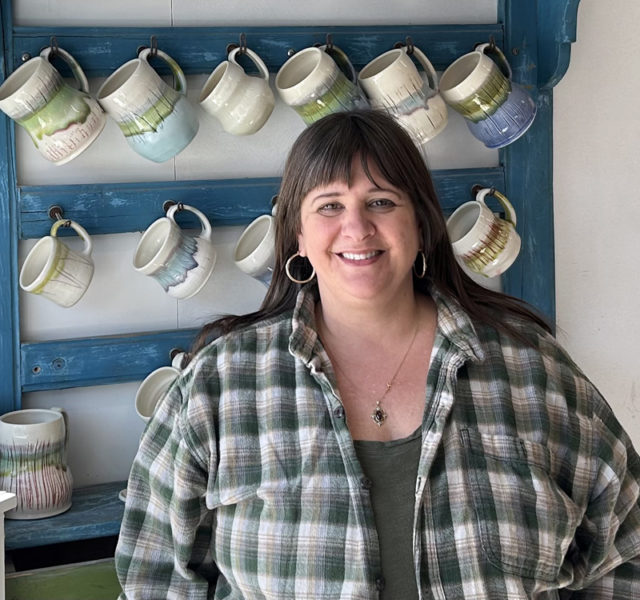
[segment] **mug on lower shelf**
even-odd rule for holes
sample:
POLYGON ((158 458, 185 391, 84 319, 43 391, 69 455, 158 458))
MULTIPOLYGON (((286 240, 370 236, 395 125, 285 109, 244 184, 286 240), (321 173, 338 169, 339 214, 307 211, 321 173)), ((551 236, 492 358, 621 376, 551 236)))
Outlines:
POLYGON ((7 519, 39 519, 63 513, 71 507, 73 478, 67 463, 68 427, 67 415, 63 409, 55 407, 50 409, 25 409, 6 413, 0 417, 0 489, 16 494, 17 506, 5 514, 7 519))
POLYGON ((490 188, 484 188, 477 191, 476 200, 465 203, 456 209, 447 221, 447 229, 455 256, 467 269, 486 277, 495 277, 505 272, 517 258, 521 247, 521 239, 515 229, 516 223, 516 213, 508 199, 498 191, 490 188), (505 218, 503 219, 494 214, 484 203, 487 196, 495 197, 505 211, 505 218))

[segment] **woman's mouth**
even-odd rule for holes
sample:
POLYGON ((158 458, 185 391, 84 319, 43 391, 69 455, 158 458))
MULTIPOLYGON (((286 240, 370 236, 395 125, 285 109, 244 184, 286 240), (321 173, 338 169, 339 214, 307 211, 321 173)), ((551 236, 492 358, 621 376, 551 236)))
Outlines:
POLYGON ((339 256, 352 261, 363 261, 371 259, 383 253, 379 250, 372 250, 374 251, 360 252, 345 252, 339 253, 339 256))

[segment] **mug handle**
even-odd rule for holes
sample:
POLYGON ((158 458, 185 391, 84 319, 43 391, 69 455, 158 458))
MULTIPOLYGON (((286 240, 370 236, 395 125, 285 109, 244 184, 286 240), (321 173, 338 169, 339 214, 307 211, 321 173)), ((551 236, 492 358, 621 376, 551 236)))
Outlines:
POLYGON ((64 451, 64 459, 65 465, 67 462, 68 443, 69 437, 69 423, 68 416, 66 412, 63 408, 59 407, 50 407, 50 410, 57 412, 61 414, 63 418, 65 428, 64 451))
MULTIPOLYGON (((268 69, 265 64, 262 60, 255 52, 248 48, 244 48, 244 52, 250 59, 258 69, 262 78, 267 81, 269 80, 269 73, 268 69)), ((228 60, 238 64, 236 57, 238 53, 243 49, 238 47, 232 50, 228 55, 228 60)))
POLYGON ((172 73, 174 80, 174 89, 178 92, 186 96, 187 88, 187 83, 186 78, 181 68, 176 61, 163 51, 158 49, 144 48, 138 53, 138 58, 145 60, 149 63, 152 52, 154 56, 156 55, 168 65, 172 73))
POLYGON ((483 188, 476 194, 476 200, 480 202, 486 206, 485 197, 488 195, 495 197, 499 202, 505 211, 506 216, 505 220, 512 224, 515 228, 517 223, 516 212, 509 200, 500 192, 492 188, 483 188))
POLYGON ((211 241, 212 235, 212 229, 209 221, 203 213, 194 207, 184 204, 179 203, 171 206, 168 210, 166 216, 175 223, 175 213, 179 210, 186 210, 195 214, 199 219, 202 226, 202 230, 199 237, 201 237, 207 240, 211 241))
POLYGON ((345 52, 336 46, 324 44, 319 46, 319 49, 327 53, 336 63, 342 72, 353 84, 357 85, 357 75, 352 63, 345 52))
POLYGON ((86 230, 79 224, 71 220, 59 219, 51 226, 50 235, 55 238, 58 230, 61 226, 68 226, 75 230, 85 243, 83 250, 79 253, 88 258, 91 256, 92 248, 92 243, 91 238, 86 230))
POLYGON ((40 56, 52 63, 54 57, 60 57, 70 68, 74 77, 79 84, 82 92, 89 94, 89 86, 87 77, 79 64, 71 54, 60 47, 54 48, 50 46, 42 50, 40 56))
POLYGON ((506 58, 506 57, 497 45, 490 43, 483 43, 476 46, 475 51, 490 56, 498 66, 504 75, 510 80, 512 80, 512 70, 510 65, 506 58), (491 57, 492 53, 496 58, 491 57))
MULTIPOLYGON (((412 54, 414 54, 424 69, 427 77, 428 84, 434 95, 438 90, 438 83, 436 71, 432 64, 424 53, 420 49, 413 45, 413 50, 412 54)), ((404 51, 408 53, 408 52, 405 46, 404 51)))

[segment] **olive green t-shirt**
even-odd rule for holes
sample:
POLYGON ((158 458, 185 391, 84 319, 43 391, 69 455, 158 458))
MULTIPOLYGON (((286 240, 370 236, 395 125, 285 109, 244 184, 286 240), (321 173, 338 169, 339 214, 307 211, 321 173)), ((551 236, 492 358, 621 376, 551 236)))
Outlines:
POLYGON ((380 595, 381 600, 417 600, 418 594, 413 558, 413 526, 416 479, 421 446, 421 427, 406 438, 385 442, 358 440, 354 441, 355 450, 365 475, 372 481, 371 498, 380 547, 382 572, 385 583, 380 595))

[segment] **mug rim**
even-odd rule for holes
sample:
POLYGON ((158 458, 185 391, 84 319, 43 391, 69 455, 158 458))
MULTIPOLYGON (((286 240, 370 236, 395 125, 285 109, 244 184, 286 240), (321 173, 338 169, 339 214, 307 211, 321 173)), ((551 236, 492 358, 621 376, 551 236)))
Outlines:
POLYGON ((62 243, 51 235, 47 235, 39 239, 29 252, 22 266, 19 277, 19 282, 20 286, 24 291, 31 292, 36 289, 45 285, 51 275, 52 268, 58 257, 57 244, 62 243), (28 283, 25 282, 29 263, 35 260, 34 255, 43 245, 49 245, 49 250, 43 266, 32 280, 28 283))
POLYGON ((455 246, 461 244, 472 232, 479 222, 484 207, 494 216, 490 209, 477 200, 471 200, 460 205, 449 217, 446 222, 446 226, 450 239, 451 244, 455 246), (461 236, 454 240, 451 235, 453 227, 458 224, 454 222, 462 217, 459 216, 464 212, 467 212, 472 209, 476 211, 475 219, 472 226, 461 236))
POLYGON ((232 61, 225 60, 218 64, 208 77, 203 86, 199 98, 199 102, 203 103, 215 92, 216 88, 229 69, 232 61))
POLYGON ((3 414, 0 418, 0 422, 6 425, 13 425, 22 427, 39 426, 45 425, 56 422, 59 419, 65 420, 61 412, 50 409, 40 408, 34 408, 32 409, 20 409, 3 414), (32 414, 35 413, 44 413, 53 416, 54 418, 45 421, 32 423, 24 423, 14 422, 7 420, 7 417, 11 417, 20 414, 32 414))
POLYGON ((484 60, 484 58, 488 59, 493 66, 495 62, 484 54, 476 51, 473 51, 462 56, 457 59, 446 68, 439 80, 439 91, 444 94, 456 91, 462 87, 466 80, 478 67, 484 60), (449 83, 448 80, 454 78, 454 69, 464 62, 474 62, 472 68, 467 68, 464 75, 456 75, 455 83, 449 83))
POLYGON ((16 94, 21 91, 21 89, 40 67, 41 63, 46 63, 50 65, 52 70, 57 70, 47 60, 40 56, 35 56, 12 72, 4 81, 0 86, 0 102, 11 99, 16 94), (10 84, 16 84, 17 80, 17 87, 12 88, 10 84), (10 92, 6 94, 5 88, 10 92))
POLYGON ((370 79, 381 74, 400 59, 401 55, 406 54, 402 48, 394 48, 387 51, 373 59, 362 68, 358 75, 358 79, 361 81, 370 79), (376 73, 367 74, 367 70, 372 70, 376 63, 384 61, 382 59, 386 59, 383 67, 375 72, 376 73), (388 58, 392 54, 396 55, 393 60, 389 61, 388 58))
POLYGON ((140 384, 136 392, 134 404, 137 415, 146 422, 149 421, 154 412, 156 407, 162 396, 158 396, 159 393, 165 394, 170 386, 180 373, 180 370, 173 366, 166 365, 153 370, 148 374, 140 384), (157 396, 148 416, 139 409, 143 399, 144 399, 148 399, 150 394, 157 396), (142 393, 153 384, 155 379, 159 379, 147 393, 144 398, 142 393))
POLYGON ((158 256, 166 247, 170 236, 166 235, 155 251, 141 265, 140 261, 142 252, 142 247, 145 241, 161 227, 171 230, 171 228, 176 223, 167 217, 161 217, 149 225, 138 242, 134 253, 133 262, 134 269, 143 270, 154 264, 154 261, 158 256))
POLYGON ((241 263, 250 258, 262 247, 272 231, 274 227, 274 217, 265 213, 253 220, 244 230, 236 243, 233 255, 235 264, 241 263), (239 257, 238 254, 242 245, 246 242, 248 238, 258 227, 262 227, 265 221, 269 222, 263 234, 258 243, 248 252, 239 257))
MULTIPOLYGON (((294 89, 301 84, 318 69, 322 61, 322 54, 326 53, 318 47, 308 47, 296 53, 287 60, 280 68, 275 79, 275 85, 278 90, 282 90, 289 91, 294 89), (289 82, 285 76, 285 69, 290 70, 292 65, 302 61, 302 59, 309 60, 309 53, 314 55, 318 58, 311 69, 307 70, 303 77, 297 76, 295 82, 289 82), (285 85, 281 85, 285 79, 285 85)), ((333 62, 333 59, 327 55, 329 59, 333 62)), ((291 76, 287 73, 290 78, 291 76)))
POLYGON ((99 88, 96 94, 96 98, 98 101, 106 99, 118 92, 131 78, 133 74, 141 68, 145 68, 140 66, 145 62, 138 58, 134 58, 124 63, 108 76, 99 88), (127 74, 126 78, 115 85, 117 76, 121 78, 122 74, 127 69, 127 74))

